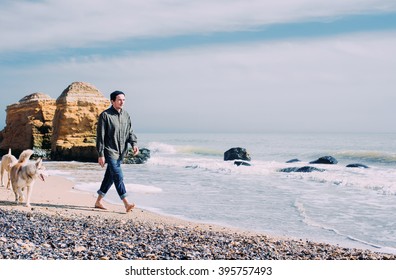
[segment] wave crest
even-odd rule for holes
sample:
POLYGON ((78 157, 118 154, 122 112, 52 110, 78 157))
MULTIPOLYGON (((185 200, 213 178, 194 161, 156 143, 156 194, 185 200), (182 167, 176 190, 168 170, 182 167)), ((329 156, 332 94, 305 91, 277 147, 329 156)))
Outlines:
POLYGON ((363 151, 343 151, 336 153, 336 156, 339 157, 346 159, 359 160, 363 160, 368 162, 377 163, 387 163, 396 164, 396 155, 395 153, 391 153, 378 151, 367 151, 361 150, 363 151))
POLYGON ((184 154, 193 154, 197 155, 214 156, 222 156, 224 152, 204 147, 196 146, 177 146, 163 143, 159 142, 152 142, 148 144, 148 147, 152 153, 167 154, 175 154, 179 153, 184 154))

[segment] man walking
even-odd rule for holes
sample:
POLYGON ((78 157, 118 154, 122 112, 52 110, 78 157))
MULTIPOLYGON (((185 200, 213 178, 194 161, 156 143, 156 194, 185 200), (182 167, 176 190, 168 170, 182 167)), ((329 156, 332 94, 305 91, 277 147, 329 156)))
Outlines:
POLYGON ((95 203, 95 208, 103 209, 106 210, 101 201, 113 183, 119 196, 123 202, 127 213, 130 212, 136 205, 127 201, 127 195, 123 179, 123 173, 121 167, 122 160, 128 151, 128 142, 132 147, 135 156, 139 151, 137 144, 137 138, 133 131, 130 116, 123 108, 125 101, 125 94, 121 91, 115 91, 110 94, 111 106, 100 114, 97 127, 97 140, 96 145, 99 156, 97 161, 102 168, 107 163, 106 171, 100 188, 98 191, 98 197, 95 203))

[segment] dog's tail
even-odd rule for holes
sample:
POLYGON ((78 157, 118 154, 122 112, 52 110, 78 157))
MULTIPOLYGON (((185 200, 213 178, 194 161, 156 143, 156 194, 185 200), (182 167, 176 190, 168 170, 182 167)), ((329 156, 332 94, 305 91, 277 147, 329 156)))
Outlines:
POLYGON ((8 155, 11 155, 11 148, 9 148, 8 155))
POLYGON ((18 163, 24 163, 28 161, 30 157, 34 152, 34 151, 29 149, 24 151, 20 154, 19 158, 18 163))

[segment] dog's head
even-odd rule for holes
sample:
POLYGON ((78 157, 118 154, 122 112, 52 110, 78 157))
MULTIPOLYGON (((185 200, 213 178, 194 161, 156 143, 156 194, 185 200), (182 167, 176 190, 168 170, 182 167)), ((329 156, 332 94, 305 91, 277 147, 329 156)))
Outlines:
POLYGON ((48 175, 45 170, 45 168, 43 164, 43 160, 40 158, 35 162, 30 163, 22 167, 23 168, 25 168, 26 172, 30 178, 34 179, 39 178, 41 179, 39 180, 45 181, 45 178, 49 176, 48 175))
POLYGON ((41 158, 35 162, 35 175, 43 181, 45 181, 45 178, 49 176, 48 175, 44 166, 41 158))

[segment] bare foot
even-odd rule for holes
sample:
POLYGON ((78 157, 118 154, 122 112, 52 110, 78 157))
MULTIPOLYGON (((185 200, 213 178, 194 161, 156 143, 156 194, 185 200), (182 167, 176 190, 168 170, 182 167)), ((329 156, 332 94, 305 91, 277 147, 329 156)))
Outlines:
POLYGON ((131 211, 132 211, 132 210, 135 206, 135 204, 131 203, 133 204, 128 204, 126 207, 126 211, 127 213, 131 211))
POLYGON ((103 210, 107 210, 107 208, 106 208, 100 203, 95 203, 95 208, 102 209, 103 210))

